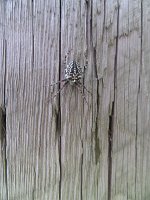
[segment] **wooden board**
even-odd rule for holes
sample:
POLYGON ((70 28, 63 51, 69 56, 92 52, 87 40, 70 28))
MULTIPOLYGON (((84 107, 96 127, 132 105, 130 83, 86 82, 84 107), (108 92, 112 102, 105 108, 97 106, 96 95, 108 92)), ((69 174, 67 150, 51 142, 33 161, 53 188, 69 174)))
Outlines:
POLYGON ((5 57, 6 53, 5 50, 6 44, 4 34, 5 36, 5 25, 4 20, 5 22, 4 15, 5 10, 4 7, 4 3, 0 3, 0 199, 6 199, 7 197, 7 178, 6 173, 7 169, 6 160, 6 143, 5 120, 6 119, 5 114, 5 94, 6 70, 6 61, 5 57))
POLYGON ((149 172, 150 164, 149 154, 150 150, 149 146, 150 92, 149 86, 150 74, 149 62, 150 56, 149 38, 150 20, 150 5, 148 0, 121 1, 113 0, 104 1, 90 0, 84 1, 78 0, 42 1, 11 0, 0 2, 0 137, 0 146, 1 150, 0 161, 0 199, 5 200, 42 200, 59 200, 100 200, 150 200, 150 176, 149 172), (92 94, 88 93, 85 88, 83 96, 80 88, 68 85, 54 99, 53 97, 64 83, 50 88, 50 84, 64 78, 64 68, 72 59, 78 61, 81 66, 88 64, 82 83, 92 94), (68 52, 67 60, 65 65, 65 56, 68 52))

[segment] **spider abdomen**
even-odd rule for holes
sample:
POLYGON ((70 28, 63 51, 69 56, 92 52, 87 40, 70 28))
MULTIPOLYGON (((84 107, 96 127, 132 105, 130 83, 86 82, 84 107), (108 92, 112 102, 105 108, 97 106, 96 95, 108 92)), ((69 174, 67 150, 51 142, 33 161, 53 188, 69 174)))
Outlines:
POLYGON ((68 79, 73 82, 77 82, 75 81, 78 80, 82 78, 82 73, 83 75, 82 70, 82 68, 80 66, 76 61, 73 61, 71 62, 66 66, 65 71, 65 78, 68 79))

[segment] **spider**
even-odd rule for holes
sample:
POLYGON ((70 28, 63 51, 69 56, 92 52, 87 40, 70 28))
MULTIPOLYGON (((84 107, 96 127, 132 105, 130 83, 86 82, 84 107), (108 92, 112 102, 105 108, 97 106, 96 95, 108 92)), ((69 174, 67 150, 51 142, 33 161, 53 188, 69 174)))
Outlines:
POLYGON ((62 90, 65 87, 69 84, 76 87, 80 92, 82 96, 82 97, 85 101, 88 104, 82 89, 85 89, 88 93, 92 94, 91 92, 87 90, 87 89, 80 81, 84 76, 85 73, 83 69, 87 68, 86 67, 85 65, 82 70, 82 67, 74 60, 70 62, 66 67, 64 71, 65 77, 66 78, 50 85, 51 86, 56 85, 54 84, 58 84, 62 82, 66 82, 64 84, 57 92, 53 97, 53 98, 57 96, 62 90))

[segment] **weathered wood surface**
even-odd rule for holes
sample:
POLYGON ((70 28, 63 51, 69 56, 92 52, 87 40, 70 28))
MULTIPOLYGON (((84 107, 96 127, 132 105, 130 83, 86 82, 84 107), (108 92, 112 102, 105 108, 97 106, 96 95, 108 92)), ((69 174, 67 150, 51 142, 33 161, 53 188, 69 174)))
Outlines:
POLYGON ((0 200, 56 200, 89 200, 150 200, 150 175, 149 171, 150 167, 150 132, 150 66, 150 5, 149 0, 136 0, 132 1, 122 0, 109 0, 105 1, 91 0, 84 1, 78 0, 63 0, 59 1, 49 0, 42 1, 10 0, 6 1, 0 0, 0 7, 0 129, 0 200), (88 105, 84 102, 80 93, 76 88, 68 87, 64 89, 60 96, 53 100, 47 101, 57 92, 57 88, 45 87, 63 77, 64 59, 66 51, 73 49, 68 57, 68 62, 75 58, 83 66, 88 59, 88 68, 84 79, 84 83, 88 90, 92 91, 93 95, 86 93, 88 105))

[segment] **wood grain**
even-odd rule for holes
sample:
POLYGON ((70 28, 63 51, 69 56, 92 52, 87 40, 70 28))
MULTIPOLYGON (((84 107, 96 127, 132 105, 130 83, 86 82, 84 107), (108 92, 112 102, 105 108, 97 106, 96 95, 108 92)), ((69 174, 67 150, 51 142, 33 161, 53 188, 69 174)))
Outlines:
POLYGON ((58 1, 50 0, 41 1, 11 0, 7 1, 1 0, 0 5, 0 146, 1 150, 0 157, 0 200, 56 200, 100 200, 149 200, 150 196, 149 186, 150 182, 149 135, 150 103, 150 70, 149 66, 150 58, 149 32, 150 28, 150 4, 148 0, 136 0, 132 1, 120 0, 99 1, 95 0, 62 0, 58 1), (84 90, 87 103, 83 99, 79 88, 69 85, 63 89, 61 93, 52 99, 62 84, 50 88, 50 84, 64 78, 65 54, 69 51, 67 63, 75 59, 83 67, 88 61, 88 67, 85 72, 85 76, 82 82, 92 95, 84 90))

